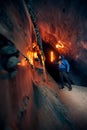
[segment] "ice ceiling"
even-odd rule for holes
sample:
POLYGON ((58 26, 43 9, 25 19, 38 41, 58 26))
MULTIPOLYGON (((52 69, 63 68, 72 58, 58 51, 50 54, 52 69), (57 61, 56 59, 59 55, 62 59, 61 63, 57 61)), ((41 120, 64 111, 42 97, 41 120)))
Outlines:
POLYGON ((87 3, 86 1, 78 0, 50 0, 39 0, 37 1, 33 0, 33 4, 36 12, 38 23, 38 25, 40 29, 42 38, 44 41, 49 43, 54 46, 60 41, 63 43, 64 47, 61 51, 62 52, 66 53, 73 56, 76 59, 80 59, 85 61, 85 59, 87 56, 87 3))
MULTIPOLYGON (((80 59, 84 61, 85 63, 85 59, 87 56, 87 5, 85 0, 60 0, 41 0, 35 1, 37 0, 32 0, 34 8, 36 13, 37 19, 38 24, 42 38, 44 41, 50 43, 54 48, 58 42, 61 41, 61 42, 64 46, 64 48, 60 51, 66 53, 72 56, 76 59, 80 59)), ((28 13, 27 15, 27 10, 24 4, 24 1, 20 0, 17 0, 15 3, 15 0, 11 1, 12 0, 8 0, 4 2, 2 1, 0 1, 0 33, 7 35, 11 39, 16 42, 22 41, 21 42, 21 43, 25 41, 25 44, 28 45, 31 41, 31 36, 32 24, 30 21, 28 13), (14 40, 17 38, 18 36, 18 40, 14 40), (16 38, 12 38, 14 37, 14 34, 16 38)), ((18 44, 17 45, 19 48, 18 44)))

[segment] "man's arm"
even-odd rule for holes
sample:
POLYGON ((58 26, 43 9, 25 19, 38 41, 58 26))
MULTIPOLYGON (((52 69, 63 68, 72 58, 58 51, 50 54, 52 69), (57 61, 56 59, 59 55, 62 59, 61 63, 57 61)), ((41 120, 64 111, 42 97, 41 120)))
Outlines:
POLYGON ((66 59, 66 67, 67 65, 66 71, 69 72, 70 70, 70 66, 68 61, 66 59))

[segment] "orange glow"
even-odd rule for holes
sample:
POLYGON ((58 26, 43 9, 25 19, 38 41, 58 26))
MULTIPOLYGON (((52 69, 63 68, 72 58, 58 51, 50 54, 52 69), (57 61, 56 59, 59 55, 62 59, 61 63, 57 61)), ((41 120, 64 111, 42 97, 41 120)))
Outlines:
POLYGON ((34 52, 34 58, 38 58, 37 53, 38 52, 34 52))
POLYGON ((26 58, 22 59, 21 64, 23 65, 21 66, 26 66, 26 59, 24 59, 26 58))
POLYGON ((28 51, 27 54, 27 56, 29 60, 30 64, 34 65, 33 64, 33 57, 34 55, 32 51, 28 51))
POLYGON ((60 27, 55 25, 55 24, 51 26, 49 26, 51 25, 45 22, 39 22, 40 31, 41 35, 42 38, 45 43, 49 43, 53 48, 57 48, 56 49, 61 55, 62 53, 65 54, 67 53, 68 55, 71 51, 69 50, 71 50, 71 46, 72 46, 71 42, 67 36, 67 33, 63 31, 62 31, 60 27))
POLYGON ((50 56, 51 58, 51 62, 55 61, 54 60, 54 55, 53 51, 51 51, 50 56))
POLYGON ((27 54, 27 56, 29 60, 30 64, 34 65, 32 64, 34 64, 33 58, 38 58, 37 53, 37 52, 28 51, 27 54))
POLYGON ((21 64, 21 62, 20 62, 16 65, 20 66, 21 64))
POLYGON ((35 42, 33 42, 33 47, 34 49, 37 45, 37 43, 35 42))
POLYGON ((17 64, 19 65, 17 66, 26 66, 27 63, 25 58, 21 59, 21 62, 17 64))
POLYGON ((64 46, 61 41, 58 41, 57 45, 56 43, 56 48, 64 48, 64 46))
MULTIPOLYGON (((29 60, 30 64, 34 65, 32 64, 35 64, 33 62, 33 58, 38 58, 37 53, 37 52, 28 51, 27 53, 27 57, 29 60)), ((17 64, 19 65, 17 66, 26 66, 27 64, 27 62, 25 58, 21 59, 21 62, 17 64)))

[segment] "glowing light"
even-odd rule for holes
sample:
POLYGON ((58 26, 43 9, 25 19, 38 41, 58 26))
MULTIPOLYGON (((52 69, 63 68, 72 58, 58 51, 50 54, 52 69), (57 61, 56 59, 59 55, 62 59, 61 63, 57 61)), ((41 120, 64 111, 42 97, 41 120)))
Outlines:
POLYGON ((60 41, 57 42, 62 43, 60 41))
POLYGON ((17 64, 20 66, 26 66, 27 63, 24 57, 23 60, 22 58, 20 63, 17 64))
POLYGON ((35 41, 33 44, 33 48, 34 48, 38 45, 37 44, 35 41))
POLYGON ((54 55, 53 51, 50 52, 51 62, 55 61, 54 60, 54 55))
MULTIPOLYGON (((27 58, 29 59, 29 63, 33 65, 34 64, 34 60, 33 62, 34 58, 38 58, 37 52, 29 51, 27 53, 27 58)), ((17 64, 19 65, 17 66, 26 66, 27 64, 26 58, 21 59, 21 62, 17 64)))
POLYGON ((30 64, 32 64, 33 66, 34 62, 34 58, 38 58, 37 52, 28 51, 27 54, 27 56, 29 60, 30 64))
POLYGON ((20 62, 16 65, 20 66, 21 64, 21 62, 20 62))
POLYGON ((34 65, 33 64, 33 57, 34 55, 32 51, 28 51, 27 54, 27 56, 29 60, 30 64, 34 65))
POLYGON ((56 44, 56 48, 60 47, 58 46, 60 45, 56 44))
POLYGON ((61 41, 58 41, 57 45, 56 43, 56 48, 64 48, 64 46, 61 41))
POLYGON ((34 52, 34 58, 38 58, 37 53, 38 52, 34 52))

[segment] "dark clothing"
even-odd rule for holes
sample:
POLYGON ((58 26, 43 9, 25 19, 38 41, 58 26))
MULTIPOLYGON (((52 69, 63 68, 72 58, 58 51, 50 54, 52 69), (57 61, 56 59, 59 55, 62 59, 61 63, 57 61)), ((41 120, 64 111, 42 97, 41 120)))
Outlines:
POLYGON ((71 85, 71 81, 70 81, 68 73, 69 73, 70 67, 69 63, 64 57, 64 56, 59 60, 58 64, 59 68, 59 73, 61 84, 61 88, 64 88, 64 78, 66 80, 68 84, 68 88, 71 89, 72 88, 71 85))
POLYGON ((71 81, 70 81, 68 73, 67 73, 65 71, 59 72, 60 79, 61 83, 61 87, 64 88, 64 77, 67 82, 69 86, 67 87, 70 88, 71 88, 71 81))

